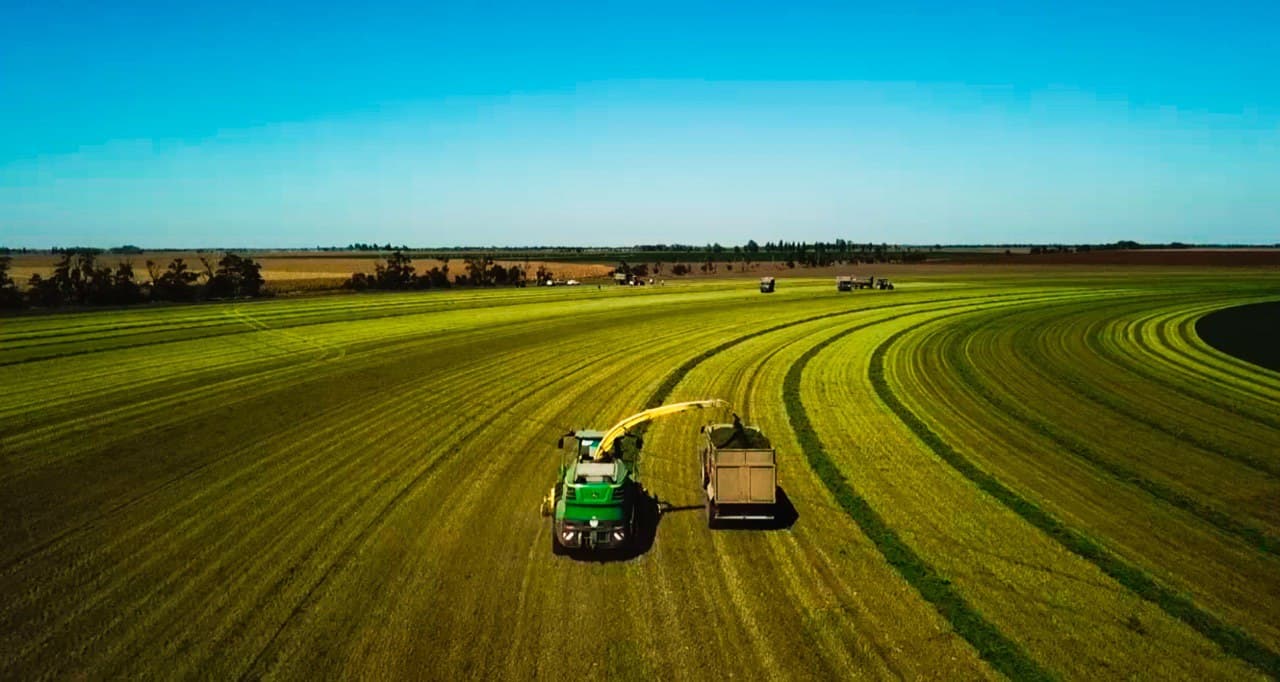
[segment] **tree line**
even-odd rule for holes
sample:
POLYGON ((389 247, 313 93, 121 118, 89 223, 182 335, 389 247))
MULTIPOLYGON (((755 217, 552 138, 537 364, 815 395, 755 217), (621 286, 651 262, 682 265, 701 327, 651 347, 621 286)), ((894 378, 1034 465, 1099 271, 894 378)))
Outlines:
MULTIPOLYGON (((463 260, 463 271, 450 277, 450 258, 441 258, 442 265, 418 273, 410 256, 400 250, 396 250, 382 262, 375 264, 374 273, 356 272, 343 284, 346 288, 358 291, 371 290, 417 290, 458 286, 517 286, 522 287, 527 285, 527 272, 518 265, 504 266, 489 256, 473 256, 463 260)), ((553 274, 541 265, 536 274, 536 283, 541 284, 552 279, 553 274)))
POLYGON ((145 263, 147 280, 140 281, 131 262, 121 261, 113 267, 102 262, 94 251, 63 251, 50 275, 32 274, 24 291, 19 289, 10 275, 11 258, 0 255, 0 307, 7 308, 113 305, 128 305, 156 301, 186 301, 261 297, 266 293, 260 265, 250 259, 228 252, 215 264, 201 256, 199 269, 194 270, 183 258, 174 258, 164 269, 150 259, 145 263))

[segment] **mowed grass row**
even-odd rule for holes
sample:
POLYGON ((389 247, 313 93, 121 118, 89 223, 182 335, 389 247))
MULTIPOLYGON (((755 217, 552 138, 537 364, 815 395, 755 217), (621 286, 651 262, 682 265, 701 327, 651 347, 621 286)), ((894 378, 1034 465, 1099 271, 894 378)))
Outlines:
MULTIPOLYGON (((1091 400, 1099 393, 1086 389, 1083 396, 1052 372, 1041 347, 1068 343, 1055 321, 1068 311, 1059 310, 1029 311, 1006 317, 982 316, 920 339, 920 345, 936 346, 974 398, 989 408, 1006 414, 1057 452, 1076 457, 1113 476, 1119 482, 1135 485, 1161 502, 1184 510, 1271 555, 1280 551, 1275 535, 1280 526, 1280 510, 1260 501, 1280 498, 1280 479, 1250 464, 1264 460, 1219 444, 1206 435, 1184 436, 1177 421, 1159 422, 1143 416, 1143 405, 1117 405, 1115 400, 1091 400), (1125 448, 1114 447, 1119 434, 1125 435, 1125 448), (997 376, 991 371, 998 366, 1002 372, 997 376)), ((1242 429, 1238 422, 1229 430, 1253 435, 1263 453, 1280 450, 1280 433, 1264 428, 1242 429)), ((1093 366, 1079 366, 1079 383, 1087 386, 1093 366)))
MULTIPOLYGON (((355 494, 343 494, 343 489, 334 489, 333 483, 340 480, 349 484, 363 480, 377 482, 376 475, 388 464, 379 460, 365 461, 359 452, 340 457, 336 451, 367 447, 369 442, 353 436, 363 432, 373 432, 365 437, 396 438, 390 434, 383 434, 378 431, 391 431, 398 423, 399 415, 408 416, 419 411, 436 412, 435 419, 426 420, 445 434, 452 434, 457 426, 451 427, 445 419, 459 420, 458 426, 469 421, 466 410, 444 409, 457 398, 446 391, 436 391, 429 382, 420 382, 407 394, 395 394, 371 405, 366 409, 356 411, 350 418, 339 423, 328 435, 332 440, 328 447, 315 448, 315 439, 303 436, 305 432, 295 433, 298 443, 304 443, 309 449, 289 448, 294 444, 289 442, 281 458, 290 465, 275 477, 266 477, 259 473, 260 487, 248 491, 236 484, 236 478, 222 479, 227 486, 225 492, 240 503, 228 506, 218 505, 233 518, 240 518, 248 510, 240 508, 246 504, 263 509, 262 513, 281 514, 282 507, 274 504, 262 505, 273 500, 297 499, 302 482, 298 475, 311 472, 311 464, 327 455, 337 458, 334 463, 317 469, 326 477, 319 480, 324 483, 312 488, 319 494, 335 499, 335 504, 348 504, 359 503, 355 494), (419 400, 433 393, 437 393, 442 402, 434 404, 430 401, 419 400), (383 417, 392 417, 391 421, 382 423, 381 430, 376 426, 383 417), (298 458, 304 458, 302 462, 294 463, 298 458), (359 430, 351 432, 359 424, 359 430), (398 405, 394 410, 390 405, 398 405), (358 466, 363 463, 370 466, 358 466)), ((250 527, 245 534, 228 536, 225 522, 219 525, 217 516, 211 518, 197 512, 198 507, 189 507, 179 516, 187 516, 177 524, 188 536, 194 529, 185 528, 187 524, 200 528, 207 528, 209 532, 224 538, 246 542, 274 539, 272 534, 260 535, 258 530, 263 524, 262 520, 255 516, 240 519, 250 527)), ((210 560, 205 567, 216 567, 220 562, 211 560, 223 554, 233 558, 237 553, 232 549, 221 547, 205 538, 196 545, 206 549, 206 554, 195 557, 186 557, 183 563, 200 566, 200 559, 210 560)), ((174 584, 181 583, 194 598, 207 599, 209 593, 218 592, 212 584, 201 585, 189 575, 180 574, 174 578, 174 584)), ((506 365, 514 360, 518 362, 528 362, 507 357, 501 362, 494 358, 487 358, 493 365, 489 367, 474 368, 474 381, 483 382, 491 376, 505 374, 506 365)), ((130 624, 135 628, 146 625, 146 618, 127 609, 121 609, 117 599, 101 599, 112 604, 112 610, 126 615, 130 624)), ((523 339, 525 348, 541 353, 545 357, 564 352, 558 345, 544 342, 529 344, 527 339, 523 339)), ((284 547, 285 554, 279 558, 260 551, 248 553, 269 565, 276 564, 279 559, 288 559, 290 551, 297 551, 298 547, 292 543, 284 547)), ((450 445, 448 438, 443 438, 425 448, 409 448, 408 452, 419 454, 446 451, 450 445)), ((156 589, 164 587, 151 576, 151 580, 136 581, 146 585, 137 603, 146 604, 156 589)), ((315 524, 315 520, 303 514, 293 518, 282 517, 283 523, 295 523, 300 519, 308 520, 306 527, 314 532, 326 530, 324 524, 315 524)), ((72 567, 77 575, 107 576, 113 574, 107 567, 98 567, 104 570, 95 570, 91 567, 72 567)), ((113 597, 114 586, 90 584, 91 594, 113 597)), ((134 545, 126 535, 122 544, 135 554, 147 557, 147 548, 134 545)), ((583 349, 587 355, 597 354, 598 346, 586 345, 583 349)), ((136 557, 130 555, 119 562, 127 565, 136 563, 136 557)), ((389 478, 399 476, 396 468, 382 474, 389 478)), ((180 609, 174 612, 185 621, 190 616, 180 609)), ((29 614, 20 614, 18 621, 30 623, 29 614)), ((254 581, 253 585, 264 587, 270 585, 269 581, 254 581)), ((469 384, 464 382, 455 389, 467 392, 469 384)), ((447 372, 432 378, 448 381, 447 372)), ((120 638, 126 641, 139 641, 136 636, 120 638)), ((69 614, 64 611, 60 614, 65 620, 76 613, 69 614)), ((244 576, 253 577, 254 571, 245 571, 244 576)), ((423 436, 416 428, 408 432, 423 436)), ((51 589, 49 593, 57 597, 59 591, 51 589)), ((598 342, 603 346, 607 341, 602 337, 598 342)), ((236 590, 231 590, 230 594, 244 595, 236 590)), ((392 440, 392 445, 400 445, 399 440, 392 440)), ((423 369, 444 369, 430 366, 423 369)), ((282 529, 273 529, 276 535, 282 529)), ((73 601, 83 603, 82 598, 73 601)), ((336 518, 347 517, 344 513, 336 518)), ((37 589, 37 596, 43 593, 37 589)), ((38 619, 34 624, 40 626, 38 619)), ((54 646, 59 650, 66 649, 54 646)), ((77 628, 67 628, 73 631, 77 628)))
MULTIPOLYGON (((1160 399, 1160 392, 1133 390, 1152 387, 1141 382, 1117 382, 1101 359, 1084 349, 1083 335, 1097 317, 1087 306, 1061 310, 1051 317, 1024 317, 1024 324, 1007 338, 1017 358, 1017 367, 1036 372, 1043 382, 1071 395, 1062 398, 1074 405, 1122 419, 1130 426, 1136 424, 1211 456, 1214 461, 1225 459, 1259 473, 1258 481, 1270 481, 1280 477, 1280 458, 1275 457, 1274 430, 1256 428, 1240 429, 1235 420, 1214 420, 1214 409, 1201 403, 1160 399)), ((1139 312, 1138 307, 1130 310, 1113 310, 1114 315, 1123 316, 1139 312)), ((1237 488, 1223 492, 1228 495, 1240 492, 1237 488)))
MULTIPOLYGON (((374 670, 386 676, 402 676, 414 671, 438 675, 464 669, 478 675, 544 678, 606 670, 615 676, 645 677, 648 671, 669 671, 676 678, 704 677, 715 672, 744 675, 757 669, 730 644, 747 640, 751 633, 733 611, 725 612, 722 580, 708 570, 704 554, 677 550, 679 562, 657 562, 653 555, 625 564, 585 564, 550 556, 547 523, 534 512, 550 484, 555 464, 552 442, 568 426, 601 426, 641 406, 663 376, 654 367, 666 368, 690 349, 709 346, 699 334, 685 334, 681 349, 636 347, 642 352, 623 365, 596 364, 599 375, 557 400, 531 401, 519 413, 495 413, 493 427, 481 438, 502 456, 457 466, 483 466, 481 482, 445 492, 466 498, 442 502, 428 491, 407 503, 387 532, 406 545, 404 554, 343 573, 331 594, 339 595, 384 582, 389 574, 397 601, 388 601, 369 621, 351 621, 337 640, 355 643, 338 658, 347 672, 374 670), (431 536, 421 533, 423 523, 435 531, 431 536), (555 424, 531 430, 530 424, 555 424), (425 576, 431 589, 420 589, 425 576), (654 573, 637 574, 649 566, 654 573)), ((688 319, 703 334, 722 336, 725 328, 746 331, 757 325, 740 310, 688 319)), ((797 652, 781 658, 782 671, 802 672, 800 642, 793 636, 777 648, 797 652)), ((285 653, 279 657, 285 677, 303 675, 312 659, 285 653)), ((300 627, 281 651, 312 651, 314 630, 300 627)), ((457 479, 443 475, 437 479, 442 487, 457 479)), ((600 330, 607 335, 627 326, 600 330)), ((776 322, 765 315, 758 322, 776 322)))
MULTIPOLYGON (((513 289, 465 289, 407 293, 376 292, 354 296, 338 296, 304 299, 271 299, 230 303, 211 303, 192 305, 162 305, 76 313, 31 314, 7 318, 0 332, 0 366, 10 366, 43 359, 99 352, 104 350, 155 345, 246 332, 237 310, 278 329, 364 319, 376 319, 458 310, 477 310, 527 305, 543 308, 547 303, 595 301, 591 305, 609 305, 608 301, 620 302, 625 306, 661 304, 672 291, 687 294, 692 299, 744 292, 741 284, 711 280, 656 287, 576 287, 513 289)), ((816 286, 815 281, 797 285, 801 288, 816 286)))
MULTIPOLYGON (((463 427, 481 424, 480 416, 506 421, 522 412, 501 398, 515 394, 526 408, 546 403, 572 415, 595 399, 587 389, 630 391, 624 387, 653 373, 657 358, 742 320, 732 310, 702 319, 703 308, 691 304, 673 318, 669 312, 614 322, 562 313, 559 325, 519 334, 496 344, 440 347, 440 339, 424 334, 420 348, 407 343, 396 356, 375 358, 363 366, 360 353, 348 353, 342 361, 306 367, 311 376, 220 412, 192 415, 174 451, 198 472, 174 481, 151 480, 161 488, 143 500, 129 500, 57 541, 11 562, 4 573, 3 592, 20 595, 3 612, 9 635, 1 645, 13 670, 57 673, 86 669, 131 672, 169 661, 183 669, 234 672, 239 665, 269 669, 298 631, 304 642, 314 642, 315 628, 296 629, 298 605, 319 597, 351 568, 332 554, 354 551, 415 495, 411 483, 433 466, 422 458, 465 448, 468 455, 449 454, 454 470, 435 464, 439 494, 470 489, 466 474, 491 446, 497 455, 483 460, 490 466, 515 461, 535 465, 537 475, 518 478, 541 489, 551 477, 543 457, 510 459, 507 449, 520 431, 510 421, 494 423, 488 443, 474 444, 463 427), (551 371, 576 362, 575 377, 597 376, 581 390, 562 382, 532 393, 551 371), (644 370, 629 381, 611 368, 616 364, 644 370), (256 412, 267 404, 279 411, 256 412)), ((118 452, 133 453, 158 434, 144 428, 114 440, 118 452)), ((329 617, 346 623, 353 597, 365 609, 370 596, 339 592, 329 617)), ((439 545, 438 522, 418 527, 421 541, 439 545)), ((513 496, 520 516, 534 512, 538 489, 532 497, 513 496)), ((449 507, 454 513, 483 514, 483 506, 465 502, 449 507)), ((509 517, 482 527, 485 535, 507 529, 509 517)), ((782 299, 776 310, 810 314, 782 299)), ((816 301, 818 309, 849 305, 844 301, 816 301)), ((308 656, 283 656, 286 661, 316 663, 308 656)), ((450 564, 448 551, 429 552, 450 564)), ((84 484, 74 492, 94 498, 84 484)), ((75 507, 76 494, 61 500, 75 507)), ((396 604, 404 595, 386 594, 396 604)))
MULTIPOLYGON (((822 447, 854 493, 877 515, 879 524, 888 529, 938 576, 965 602, 1037 664, 1053 673, 1076 677, 1094 675, 1103 670, 1116 675, 1156 674, 1226 677, 1251 674, 1244 664, 1227 656, 1191 629, 1124 589, 1096 567, 1070 553, 942 461, 894 413, 882 408, 869 370, 874 350, 887 340, 928 320, 914 319, 839 338, 809 360, 800 378, 800 397, 822 447)), ((954 311, 936 314, 937 325, 945 325, 964 316, 954 311)), ((1003 653, 999 644, 980 635, 997 653, 1003 653)), ((922 371, 940 373, 945 369, 931 364, 922 371)))
POLYGON ((1116 359, 1114 347, 1128 343, 1106 333, 1130 315, 1107 317, 1090 315, 1085 310, 1051 321, 1058 331, 1056 336, 1046 335, 1032 352, 1043 354, 1042 368, 1060 378, 1060 383, 1077 391, 1084 397, 1149 428, 1163 429, 1199 447, 1218 451, 1225 459, 1232 459, 1262 473, 1274 476, 1280 473, 1280 453, 1268 445, 1270 430, 1253 427, 1240 429, 1241 409, 1235 405, 1228 405, 1217 395, 1202 400, 1192 388, 1155 380, 1151 376, 1152 366, 1136 367, 1116 359))
MULTIPOLYGON (((886 362, 893 377, 901 377, 903 401, 941 437, 980 467, 1071 525, 1106 540, 1122 554, 1175 587, 1198 596, 1196 601, 1270 636, 1273 620, 1253 606, 1276 589, 1276 557, 1258 548, 1253 537, 1237 531, 1242 522, 1212 516, 1209 511, 1225 514, 1230 507, 1204 491, 1178 491, 1168 476, 1162 484, 1151 480, 1164 469, 1176 473, 1179 454, 1192 475, 1200 465, 1205 477, 1217 476, 1220 491, 1229 492, 1233 473, 1236 484, 1259 488, 1255 471, 1228 463, 1215 468, 1208 454, 1195 455, 1188 447, 1161 441, 1161 433, 1147 433, 1139 426, 1109 425, 1105 415, 1093 414, 1087 405, 1054 396, 1051 382, 1043 384, 1043 400, 1019 391, 1019 365, 1011 354, 988 355, 980 360, 986 372, 962 371, 958 368, 980 361, 957 358, 954 349, 998 349, 1001 345, 984 334, 975 334, 968 323, 957 323, 950 330, 925 329, 903 339, 886 362), (910 358, 915 367, 936 363, 957 369, 949 372, 908 371, 893 363, 896 358, 910 358), (1002 373, 999 390, 989 378, 997 365, 1002 373), (1239 575, 1239 580, 1221 581, 1223 574, 1239 575), (991 397, 1008 392, 1010 397, 991 397)), ((995 319, 982 315, 973 320, 994 336, 1020 327, 1020 314, 995 319)))
POLYGON ((749 339, 691 366, 670 397, 671 401, 713 395, 728 398, 747 422, 761 425, 779 450, 782 492, 802 516, 791 530, 762 533, 742 530, 707 531, 697 466, 697 449, 687 434, 714 417, 695 415, 656 425, 650 432, 646 447, 660 456, 648 460, 644 478, 679 511, 663 519, 662 541, 653 551, 664 568, 686 555, 671 549, 693 546, 691 570, 724 576, 727 600, 713 601, 705 608, 738 612, 737 619, 748 624, 754 635, 747 649, 765 673, 778 674, 782 656, 772 644, 798 632, 808 642, 809 669, 816 677, 839 676, 852 669, 882 677, 924 676, 945 668, 965 677, 993 675, 969 645, 889 566, 853 521, 831 502, 822 482, 809 470, 790 430, 782 403, 782 386, 786 371, 800 354, 829 336, 851 327, 868 328, 951 304, 933 302, 924 305, 900 306, 836 321, 824 320, 749 339), (779 604, 795 604, 791 609, 777 609, 779 604))
MULTIPOLYGON (((626 300, 592 301, 514 308, 529 315, 514 325, 502 324, 513 312, 494 309, 406 316, 347 324, 328 323, 290 332, 307 335, 309 344, 339 348, 342 352, 318 357, 305 353, 282 357, 257 350, 262 343, 270 351, 275 345, 273 329, 234 337, 183 343, 196 370, 186 372, 186 360, 175 352, 158 364, 136 350, 117 350, 4 369, 13 375, 15 392, 63 399, 60 408, 45 416, 42 404, 21 407, 21 414, 6 415, 2 446, 8 456, 0 477, 14 493, 8 501, 22 523, 7 527, 8 548, 19 552, 42 537, 46 514, 55 527, 77 511, 76 499, 85 498, 84 508, 107 509, 134 489, 137 476, 167 479, 191 470, 189 457, 163 452, 151 457, 128 449, 148 434, 163 434, 168 451, 205 447, 210 436, 226 444, 226 452, 235 452, 237 414, 259 411, 262 394, 285 389, 320 375, 370 372, 394 382, 416 380, 413 372, 396 369, 424 343, 447 343, 464 350, 487 338, 523 335, 522 344, 536 344, 561 332, 566 316, 585 329, 606 324, 623 310, 638 324, 663 324, 668 314, 659 306, 620 307, 626 300), (91 381, 89 386, 66 381, 63 374, 94 376, 103 363, 119 368, 113 389, 91 381), (76 484, 76 475, 96 481, 92 491, 77 490, 75 496, 49 494, 76 484), (232 340, 244 343, 239 363, 227 362, 220 347, 232 340), (108 451, 129 453, 130 467, 121 467, 119 457, 102 457, 108 451), (46 380, 31 368, 45 365, 55 377, 46 380), (194 432, 184 425, 200 424, 194 432)), ((696 288, 692 300, 677 296, 693 312, 717 309, 726 300, 740 300, 744 292, 713 287, 710 295, 696 288)), ((359 394, 326 396, 320 401, 303 399, 299 404, 324 407, 359 402, 359 394)), ((804 298, 780 299, 775 309, 780 316, 806 314, 804 298)), ((216 308, 201 308, 216 315, 216 308)))
MULTIPOLYGON (((1063 406, 1071 403, 1050 398, 1034 403, 1037 414, 1029 417, 1007 402, 993 401, 989 394, 974 402, 973 373, 928 371, 919 368, 930 363, 929 344, 947 347, 946 333, 934 328, 925 328, 903 340, 901 354, 886 357, 886 372, 901 385, 903 399, 942 436, 946 447, 956 446, 962 455, 1066 521, 1092 534, 1105 534, 1104 542, 1164 579, 1172 578, 1174 591, 1191 590, 1202 609, 1165 588, 1149 587, 1139 568, 1126 567, 1100 555, 1109 573, 1134 576, 1120 581, 1191 625, 1227 650, 1263 670, 1275 672, 1274 617, 1255 607, 1259 600, 1269 600, 1276 590, 1274 558, 1230 543, 1241 538, 1223 538, 1222 525, 1202 514, 1187 518, 1186 509, 1166 498, 1152 500, 1151 488, 1132 475, 1118 477, 1115 469, 1071 451, 1080 444, 1061 437, 1058 428, 1069 428, 1070 413, 1080 417, 1071 432, 1090 434, 1087 410, 1070 411, 1063 406), (1249 643, 1248 631, 1263 638, 1249 643), (938 384, 935 390, 921 389, 932 381, 938 384), (1046 419, 1057 420, 1043 430, 1046 419), (1223 575, 1237 576, 1235 580, 1223 580, 1223 575), (1051 444, 1035 443, 1035 436, 1051 444), (1215 619, 1213 613, 1232 617, 1215 619), (914 337, 920 345, 907 345, 914 337)), ((983 379, 1001 375, 1003 389, 1017 388, 1017 367, 1008 353, 998 353, 999 345, 961 328, 957 335, 966 348, 994 349, 983 367, 983 379)), ((1124 451, 1113 460, 1132 463, 1148 435, 1128 430, 1122 440, 1111 440, 1108 446, 1124 451)), ((1016 318, 990 319, 988 328, 1022 329, 1016 318)), ((936 354, 935 364, 957 363, 954 355, 936 354)), ((1253 471, 1236 472, 1241 483, 1252 483, 1253 471)), ((1023 395, 1019 404, 1026 405, 1032 397, 1023 395)))
MULTIPOLYGON (((1105 357, 1131 375, 1139 377, 1154 388, 1179 394, 1193 403, 1213 407, 1231 414, 1236 419, 1245 419, 1272 428, 1280 428, 1280 417, 1276 417, 1275 406, 1267 395, 1256 392, 1251 386, 1200 370, 1189 372, 1185 366, 1179 366, 1160 353, 1152 350, 1148 335, 1155 336, 1149 324, 1167 311, 1154 311, 1147 314, 1119 320, 1110 320, 1099 325, 1097 333, 1086 338, 1090 350, 1105 357)), ((1197 312, 1203 314, 1223 306, 1220 302, 1198 308, 1197 312)), ((1241 302, 1249 302, 1257 299, 1242 297, 1241 302)))
POLYGON ((28 396, 50 396, 42 407, 14 399, 0 416, 6 456, 0 475, 7 543, 0 559, 0 677, 49 678, 88 672, 109 676, 454 677, 558 678, 602 674, 619 679, 738 677, 991 677, 998 674, 836 501, 808 464, 781 398, 786 377, 805 353, 853 328, 809 357, 801 389, 805 410, 841 471, 911 548, 990 624, 1052 675, 1164 674, 1247 677, 1251 670, 1050 541, 935 460, 863 385, 850 381, 836 399, 813 388, 865 375, 871 347, 911 324, 960 312, 1073 297, 1102 301, 1148 285, 1130 280, 1065 277, 838 295, 829 281, 785 282, 777 294, 760 297, 751 281, 633 290, 438 292, 135 311, 145 320, 92 319, 135 310, 23 319, 25 343, 45 334, 50 344, 15 347, 0 375, 28 396), (555 474, 554 439, 569 428, 603 427, 660 397, 671 398, 727 397, 779 445, 783 488, 801 516, 789 530, 709 532, 702 517, 695 438, 702 413, 658 424, 649 432, 641 479, 670 506, 646 555, 623 563, 584 563, 550 555, 547 522, 535 510, 555 474), (168 377, 186 361, 193 376, 179 382, 168 377), (77 340, 77 323, 101 337, 77 340))

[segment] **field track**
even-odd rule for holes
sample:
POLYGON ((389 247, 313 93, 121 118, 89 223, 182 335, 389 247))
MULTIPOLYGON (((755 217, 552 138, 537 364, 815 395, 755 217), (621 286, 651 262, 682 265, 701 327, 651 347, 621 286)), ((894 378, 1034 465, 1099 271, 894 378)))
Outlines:
POLYGON ((1280 676, 1280 373, 1231 357, 1200 340, 1195 323, 1214 310, 1280 298, 1280 277, 1268 271, 1187 271, 1176 277, 1063 270, 1059 274, 922 278, 891 292, 837 293, 829 280, 781 280, 778 293, 762 297, 747 280, 705 281, 639 289, 596 287, 344 296, 4 318, 0 330, 0 680, 88 677, 339 678, 556 678, 601 675, 624 679, 785 678, 1111 678, 1248 679, 1280 676), (648 430, 640 478, 662 507, 650 546, 631 560, 590 562, 551 556, 548 524, 536 510, 556 471, 555 438, 569 428, 602 427, 649 404, 719 396, 771 436, 779 451, 781 490, 796 515, 782 530, 707 530, 693 439, 705 413, 658 422, 648 430))

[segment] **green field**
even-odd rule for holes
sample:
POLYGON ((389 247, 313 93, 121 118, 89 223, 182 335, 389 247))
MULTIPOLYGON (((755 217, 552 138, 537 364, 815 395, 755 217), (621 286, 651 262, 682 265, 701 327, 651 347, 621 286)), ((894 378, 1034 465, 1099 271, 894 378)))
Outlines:
POLYGON ((1217 309, 1280 298, 1280 277, 1273 272, 1062 270, 1036 275, 991 269, 929 277, 926 268, 891 292, 838 293, 830 280, 785 279, 766 297, 748 280, 713 280, 641 288, 559 288, 346 296, 12 317, 0 326, 0 679, 158 677, 635 679, 788 678, 1245 679, 1280 676, 1280 375, 1215 351, 1196 336, 1195 320, 1217 309), (695 431, 709 416, 693 413, 653 424, 646 435, 640 479, 664 507, 651 548, 626 562, 554 557, 539 503, 556 474, 556 438, 570 428, 602 428, 651 404, 707 397, 724 397, 778 447, 781 489, 799 516, 784 530, 708 530, 702 510, 695 431))

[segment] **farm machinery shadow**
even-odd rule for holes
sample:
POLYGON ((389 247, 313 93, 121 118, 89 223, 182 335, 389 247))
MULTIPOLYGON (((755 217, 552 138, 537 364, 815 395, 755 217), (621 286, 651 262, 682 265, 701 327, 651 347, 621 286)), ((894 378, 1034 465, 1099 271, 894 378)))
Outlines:
MULTIPOLYGON (((670 514, 693 512, 705 513, 705 505, 676 505, 661 500, 645 488, 637 486, 637 498, 635 510, 635 532, 631 542, 624 548, 605 550, 570 550, 566 556, 577 561, 593 563, 610 563, 633 560, 649 552, 653 547, 662 518, 670 514)), ((799 513, 783 489, 778 486, 774 519, 756 520, 719 520, 715 526, 716 530, 744 530, 773 531, 790 529, 799 518, 799 513)))

